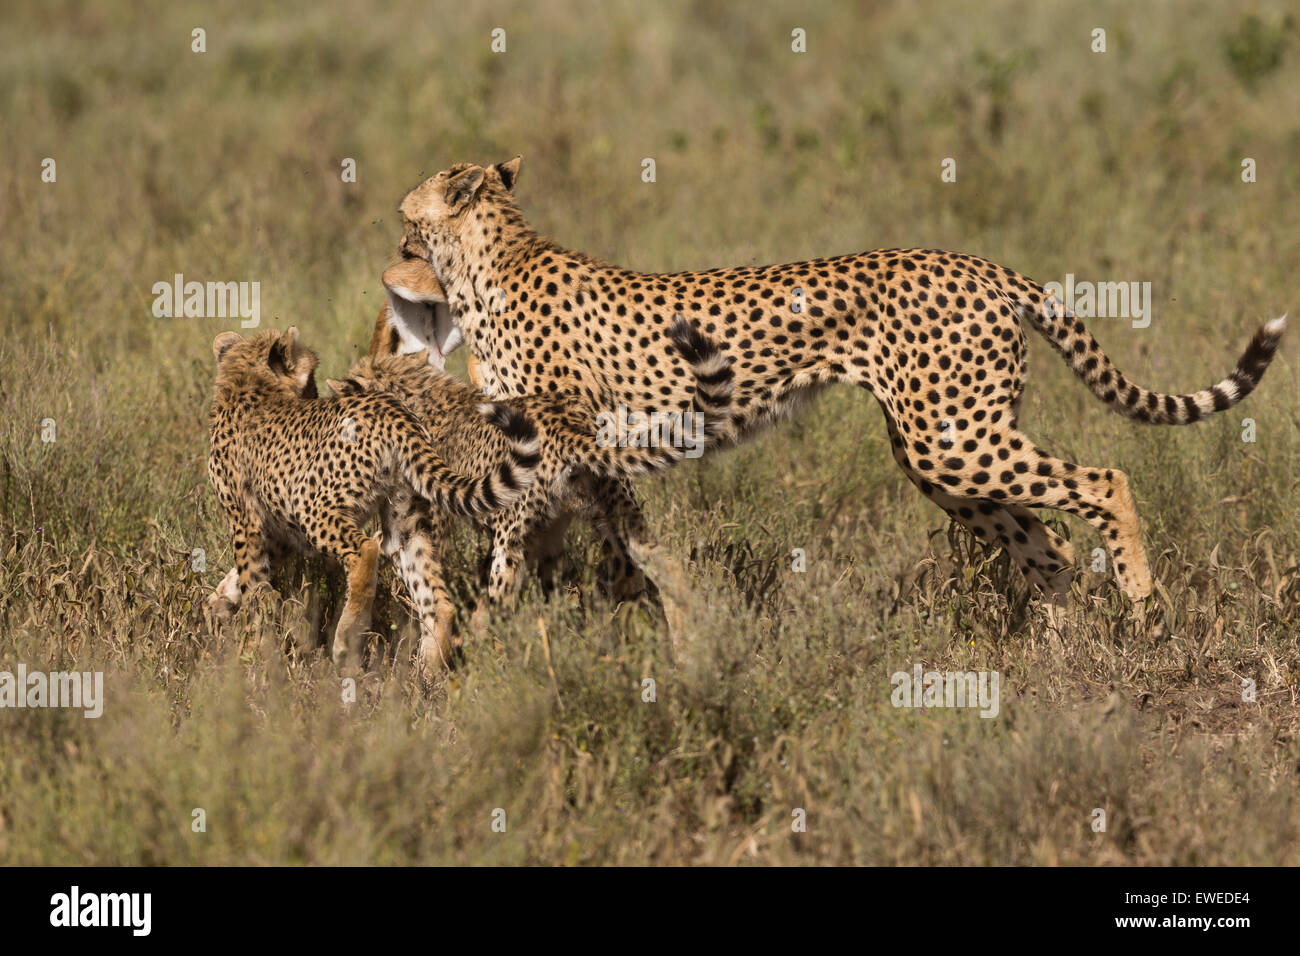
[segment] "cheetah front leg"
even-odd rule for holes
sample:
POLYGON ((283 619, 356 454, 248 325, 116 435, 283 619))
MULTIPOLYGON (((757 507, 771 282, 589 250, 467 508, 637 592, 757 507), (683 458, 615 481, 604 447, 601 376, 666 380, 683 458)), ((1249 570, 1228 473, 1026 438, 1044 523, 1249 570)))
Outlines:
MULTIPOLYGON (((239 569, 237 565, 230 568, 220 583, 207 599, 207 607, 219 621, 226 622, 232 619, 242 603, 239 569)), ((266 552, 268 572, 287 557, 289 550, 281 541, 263 534, 263 545, 266 552)))
POLYGON ((607 599, 615 604, 636 601, 654 609, 655 613, 662 612, 657 588, 632 557, 623 531, 615 522, 607 521, 603 512, 592 515, 591 521, 601 535, 601 560, 596 572, 596 579, 599 592, 607 599))
POLYGON ((214 602, 215 595, 208 600, 220 618, 223 614, 228 618, 248 597, 251 592, 264 585, 269 585, 270 560, 262 523, 259 517, 250 511, 228 513, 235 562, 235 567, 226 576, 217 592, 221 597, 214 602))
POLYGON ((525 561, 524 547, 526 521, 520 505, 516 505, 495 516, 492 528, 491 555, 486 593, 479 601, 471 617, 471 628, 478 634, 483 634, 491 611, 512 611, 517 605, 523 582, 522 572, 525 561))
POLYGON ((621 572, 613 583, 613 594, 626 593, 657 594, 662 607, 673 652, 678 655, 684 650, 687 624, 686 606, 690 589, 686 572, 680 562, 653 540, 629 480, 621 478, 597 478, 593 494, 603 509, 595 518, 597 530, 605 540, 608 560, 618 561, 621 572))
POLYGON ((575 515, 573 510, 567 509, 560 512, 556 517, 536 528, 528 537, 526 548, 527 558, 530 564, 535 567, 539 583, 544 593, 548 594, 554 591, 559 563, 567 548, 567 533, 575 515))
POLYGON ((239 571, 238 566, 232 566, 226 574, 218 586, 207 599, 207 605, 210 611, 219 622, 226 623, 231 620, 241 604, 241 594, 239 584, 239 571))

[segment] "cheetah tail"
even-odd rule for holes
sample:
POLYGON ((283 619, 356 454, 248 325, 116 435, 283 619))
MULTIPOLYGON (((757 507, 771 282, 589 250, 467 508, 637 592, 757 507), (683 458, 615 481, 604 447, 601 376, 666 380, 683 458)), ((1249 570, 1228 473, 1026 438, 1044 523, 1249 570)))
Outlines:
POLYGON ((1045 300, 1039 305, 1022 302, 1016 306, 1017 318, 1043 335, 1091 391, 1114 411, 1128 418, 1151 424, 1187 424, 1199 421, 1218 411, 1228 409, 1242 400, 1257 386, 1275 354, 1286 325, 1286 315, 1268 322, 1257 331, 1230 374, 1217 384, 1191 394, 1175 395, 1150 391, 1130 381, 1114 366, 1082 322, 1045 300))
POLYGON ((710 438, 716 438, 728 428, 733 386, 733 375, 730 359, 722 353, 714 342, 678 315, 674 321, 670 334, 673 344, 691 366, 695 382, 694 411, 703 417, 705 434, 710 438))
POLYGON ((540 459, 538 432, 532 421, 521 412, 507 405, 495 403, 484 403, 478 409, 487 421, 501 430, 506 440, 506 455, 481 476, 465 476, 452 471, 421 435, 404 435, 403 472, 416 491, 449 513, 469 517, 481 516, 507 507, 519 498, 532 485, 540 459))

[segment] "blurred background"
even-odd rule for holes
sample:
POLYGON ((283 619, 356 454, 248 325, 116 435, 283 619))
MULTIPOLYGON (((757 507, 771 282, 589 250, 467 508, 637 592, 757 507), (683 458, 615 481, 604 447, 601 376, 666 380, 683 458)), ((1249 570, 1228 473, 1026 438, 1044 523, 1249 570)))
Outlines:
MULTIPOLYGON (((1285 220, 1300 178, 1296 24, 1287 3, 999 4, 644 4, 618 1, 586 4, 288 3, 253 16, 239 3, 101 5, 53 2, 10 10, 0 43, 6 144, 0 192, 5 374, 32 373, 56 341, 127 409, 154 405, 153 424, 199 422, 210 339, 230 322, 152 317, 155 281, 258 281, 263 325, 298 324, 330 368, 340 368, 364 338, 400 230, 394 207, 406 189, 450 163, 525 156, 519 198, 535 227, 564 244, 639 270, 660 271, 794 260, 888 246, 936 246, 979 254, 1046 282, 1066 275, 1153 283, 1155 323, 1141 333, 1115 321, 1095 331, 1115 359, 1152 387, 1192 388, 1222 373, 1251 326, 1290 307, 1297 238, 1285 220), (1243 184, 1241 161, 1256 160, 1257 182, 1243 184), (956 183, 941 182, 941 163, 955 160, 956 183), (656 182, 642 182, 643 159, 655 159, 656 182), (343 160, 355 159, 355 183, 341 181, 343 160), (42 182, 44 159, 55 160, 57 182, 42 182), (1170 363, 1204 356, 1182 377, 1170 363), (1091 52, 1100 27, 1107 52, 1091 52), (806 53, 792 52, 800 29, 806 53)), ((100 472, 107 489, 151 478, 100 472)), ((1083 389, 1069 390, 1070 411, 1091 404, 1083 389)))
MULTIPOLYGON (((643 486, 655 530, 700 573, 700 639, 713 655, 651 719, 615 708, 600 691, 634 686, 654 645, 651 630, 613 638, 590 619, 540 601, 501 632, 497 652, 432 704, 405 688, 383 739, 333 757, 372 761, 383 780, 399 758, 418 768, 383 795, 352 790, 302 811, 294 795, 326 783, 295 762, 294 735, 330 736, 301 715, 305 700, 335 696, 328 665, 287 663, 277 644, 294 613, 248 622, 236 647, 202 621, 201 600, 230 557, 205 474, 212 338, 237 319, 154 316, 155 282, 258 282, 262 328, 296 325, 335 376, 365 347, 401 231, 395 205, 407 189, 451 163, 525 157, 517 197, 533 226, 566 246, 637 270, 666 271, 798 260, 891 246, 940 247, 980 255, 1039 280, 1151 282, 1152 325, 1097 318, 1088 324, 1117 365, 1148 388, 1188 392, 1224 376, 1258 323, 1299 305, 1300 38, 1291 2, 880 2, 304 3, 291 0, 252 12, 244 3, 47 3, 7 6, 0 41, 0 556, 0 659, 109 660, 139 691, 92 729, 22 720, 33 777, 0 772, 0 844, 22 861, 741 860, 896 862, 1296 862, 1294 800, 1242 784, 1295 773, 1297 381, 1292 331, 1259 391, 1239 409, 1193 429, 1145 429, 1111 416, 1035 338, 1022 425, 1058 455, 1127 469, 1134 484, 1177 640, 1158 648, 1118 637, 1124 610, 1108 575, 1087 568, 1095 535, 1075 523, 1083 613, 1068 649, 1039 630, 1006 568, 979 554, 895 470, 874 403, 838 390, 768 437, 643 486), (864 742, 891 720, 886 675, 919 660, 1004 670, 1028 708, 1018 743, 975 724, 894 727, 883 750, 864 742), (533 840, 505 849, 447 837, 454 810, 505 799, 466 783, 443 810, 402 814, 400 794, 450 785, 459 766, 545 805, 533 840), (214 850, 165 836, 164 806, 193 799, 160 768, 179 765, 244 809, 246 829, 214 850), (89 833, 105 827, 82 793, 135 805, 106 851, 52 823, 55 806, 83 806, 89 833), (181 726, 201 712, 250 732, 284 719, 262 750, 191 727, 186 748, 141 728, 181 726), (779 835, 793 800, 813 801, 842 828, 793 846, 779 835), (231 686, 256 696, 280 669, 300 697, 280 709, 231 706, 231 686), (535 647, 537 615, 554 621, 561 713, 535 647), (1109 835, 1077 830, 1104 789, 1130 826, 1109 835), (1123 700, 1114 747, 1074 707, 1123 700), (1259 678, 1273 709, 1243 714, 1234 696, 1242 673, 1259 678), (245 751, 247 789, 223 790, 215 764, 245 751), (958 784, 988 774, 1025 782, 1017 795, 958 784), (39 834, 47 849, 5 838, 5 813, 39 834), (1195 758, 1168 742, 1198 721, 1204 745, 1195 758), (1221 742, 1259 723, 1244 755, 1221 757, 1221 742), (291 822, 269 834, 249 807, 276 808, 291 822), (1214 821, 1263 813, 1267 822, 1225 834, 1214 821), (938 778, 892 760, 930 751, 938 778), (90 752, 107 753, 134 773, 96 771, 90 752), (1193 808, 1172 781, 1196 781, 1208 796, 1193 808), (787 573, 793 547, 809 551, 808 574, 787 573), (69 737, 97 744, 74 758, 55 742, 69 737), (853 822, 871 817, 890 835, 876 840, 853 822), (205 573, 187 571, 193 548, 208 553, 205 573), (369 807, 346 825, 334 806, 369 807), (1258 441, 1243 442, 1243 417, 1256 422, 1258 441), (1076 793, 1081 809, 1041 795, 1076 793)), ((462 597, 472 595, 475 540, 467 534, 453 563, 462 597)))

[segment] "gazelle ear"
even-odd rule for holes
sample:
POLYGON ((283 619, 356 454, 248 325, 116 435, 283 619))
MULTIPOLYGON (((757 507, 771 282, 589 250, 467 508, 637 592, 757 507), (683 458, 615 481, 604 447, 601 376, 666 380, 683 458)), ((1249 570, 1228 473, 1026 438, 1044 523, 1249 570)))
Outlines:
POLYGON ((412 258, 402 261, 386 269, 382 275, 382 283, 386 289, 403 299, 414 302, 435 303, 446 303, 446 296, 434 270, 424 259, 412 258))
POLYGON ((386 301, 384 306, 380 309, 373 329, 371 342, 367 354, 375 357, 383 355, 397 353, 400 342, 400 336, 397 331, 392 325, 392 312, 386 301))
POLYGON ((213 341, 212 346, 213 355, 215 360, 219 364, 224 354, 229 348, 242 340, 242 336, 235 332, 227 331, 217 335, 213 341))
POLYGON ((479 166, 472 166, 448 180, 445 192, 445 202, 453 212, 472 199, 482 184, 485 176, 485 170, 479 166))
POLYGON ((519 174, 522 161, 522 156, 517 156, 506 162, 497 164, 494 168, 508 191, 513 191, 516 182, 519 174))

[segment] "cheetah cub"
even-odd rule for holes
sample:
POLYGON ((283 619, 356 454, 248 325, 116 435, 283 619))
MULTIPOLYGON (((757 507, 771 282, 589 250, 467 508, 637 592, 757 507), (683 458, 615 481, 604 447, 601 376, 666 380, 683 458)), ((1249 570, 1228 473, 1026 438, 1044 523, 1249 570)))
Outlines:
POLYGON ((212 342, 217 369, 210 419, 210 479, 229 522, 236 562, 211 604, 219 617, 227 617, 252 589, 268 580, 270 560, 289 550, 320 552, 342 564, 347 577, 347 599, 335 632, 332 655, 342 670, 359 666, 362 634, 369 629, 380 544, 361 530, 376 514, 380 518, 384 551, 391 555, 421 617, 420 671, 427 680, 445 661, 450 648, 439 642, 434 595, 441 587, 430 528, 431 503, 452 514, 478 517, 511 505, 532 485, 539 460, 536 428, 523 414, 503 404, 477 404, 477 420, 500 438, 497 458, 480 460, 474 478, 453 471, 434 450, 424 425, 395 397, 383 392, 361 392, 340 397, 318 397, 315 386, 316 355, 299 342, 296 329, 265 332, 246 339, 233 332, 222 333, 212 342))
MULTIPOLYGON (((647 543, 629 478, 661 469, 689 455, 682 443, 632 440, 617 443, 601 439, 597 414, 573 395, 555 394, 508 400, 508 404, 535 422, 540 434, 537 479, 527 492, 501 511, 475 521, 492 535, 492 554, 486 595, 474 612, 478 623, 493 605, 507 609, 514 604, 524 581, 520 573, 526 561, 538 565, 544 579, 562 549, 568 524, 576 516, 587 518, 604 541, 607 567, 602 568, 611 597, 624 601, 644 589, 638 566, 648 560, 666 568, 661 579, 671 584, 684 577, 671 558, 647 543)), ((389 306, 379 313, 368 354, 355 364, 346 380, 327 381, 338 395, 385 393, 398 397, 426 425, 436 447, 455 468, 476 472, 501 455, 503 439, 473 411, 483 399, 479 391, 442 372, 442 350, 409 351, 407 329, 418 320, 389 306)), ((699 451, 714 440, 730 419, 732 382, 731 362, 709 338, 682 320, 669 329, 670 348, 686 359, 694 389, 690 417, 699 451)), ((416 260, 392 267, 384 273, 385 287, 423 288, 429 301, 441 305, 441 290, 426 263, 416 260)), ((681 625, 670 608, 669 625, 676 642, 681 625)))

